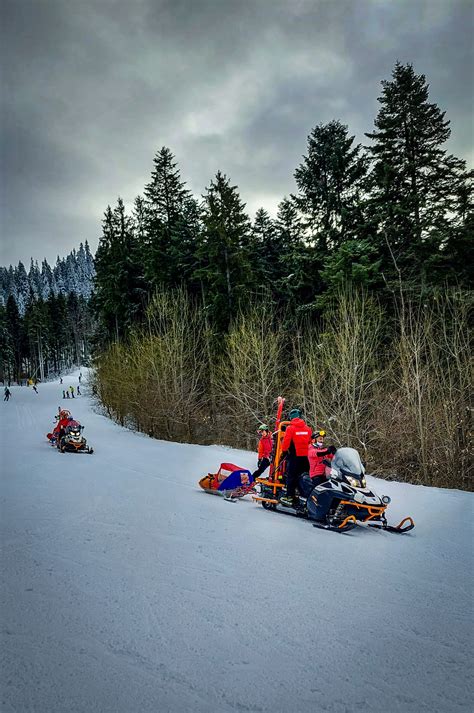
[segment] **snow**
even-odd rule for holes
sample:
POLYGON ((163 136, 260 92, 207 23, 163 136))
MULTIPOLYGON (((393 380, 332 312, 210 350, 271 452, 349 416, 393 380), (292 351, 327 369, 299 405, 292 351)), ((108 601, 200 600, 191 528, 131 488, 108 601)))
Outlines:
POLYGON ((417 528, 405 537, 361 528, 345 535, 314 529, 308 521, 266 511, 247 497, 234 505, 198 489, 197 480, 225 460, 253 469, 256 454, 216 446, 205 447, 156 441, 121 428, 96 411, 88 396, 64 403, 61 389, 77 384, 77 372, 58 382, 39 384, 37 396, 29 387, 13 387, 10 402, 1 402, 1 529, 3 582, 0 602, 2 641, 0 650, 3 712, 198 713, 246 711, 351 713, 355 712, 446 713, 473 710, 471 674, 473 566, 472 551, 472 494, 368 479, 377 492, 391 496, 390 521, 397 523, 405 514, 413 516, 417 528), (86 427, 84 434, 97 451, 92 455, 61 454, 47 444, 44 434, 51 429, 58 405, 66 405, 86 427))

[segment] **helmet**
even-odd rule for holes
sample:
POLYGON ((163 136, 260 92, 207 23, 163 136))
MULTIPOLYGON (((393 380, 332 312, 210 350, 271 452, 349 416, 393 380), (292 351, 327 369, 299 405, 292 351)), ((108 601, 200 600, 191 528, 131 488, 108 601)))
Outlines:
POLYGON ((289 420, 293 420, 295 418, 300 418, 302 414, 300 409, 298 408, 293 408, 289 413, 289 417, 288 415, 289 420))
POLYGON ((68 419, 71 415, 69 411, 67 410, 61 410, 59 414, 60 419, 68 419))
POLYGON ((316 431, 311 434, 311 439, 314 439, 320 437, 324 437, 326 434, 327 433, 323 430, 318 430, 320 431, 316 431))
POLYGON ((260 431, 268 431, 269 429, 269 427, 265 424, 261 424, 258 428, 257 430, 260 431))

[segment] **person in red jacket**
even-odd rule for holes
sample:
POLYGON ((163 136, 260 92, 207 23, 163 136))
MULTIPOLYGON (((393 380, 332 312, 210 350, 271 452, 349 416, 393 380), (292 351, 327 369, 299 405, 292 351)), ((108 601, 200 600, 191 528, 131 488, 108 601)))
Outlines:
POLYGON ((324 443, 325 431, 322 430, 314 432, 311 436, 311 442, 308 448, 309 471, 309 475, 313 484, 318 485, 326 480, 325 469, 326 467, 322 460, 331 460, 333 457, 336 450, 334 446, 326 447, 324 443))
POLYGON ((270 459, 273 443, 271 435, 268 426, 265 424, 261 424, 258 429, 261 436, 258 445, 258 455, 257 468, 252 475, 254 479, 261 476, 270 464, 270 459))
POLYGON ((72 420, 72 417, 69 411, 65 410, 60 410, 58 417, 58 422, 53 431, 52 436, 52 442, 58 445, 60 440, 64 434, 66 428, 69 424, 70 420, 72 420))
POLYGON ((282 457, 286 455, 287 465, 286 475, 287 477, 287 494, 279 500, 281 504, 289 507, 293 507, 296 492, 296 488, 300 475, 309 470, 308 451, 312 430, 301 417, 301 413, 300 409, 292 409, 289 414, 289 419, 291 422, 287 427, 281 448, 282 450, 282 457))

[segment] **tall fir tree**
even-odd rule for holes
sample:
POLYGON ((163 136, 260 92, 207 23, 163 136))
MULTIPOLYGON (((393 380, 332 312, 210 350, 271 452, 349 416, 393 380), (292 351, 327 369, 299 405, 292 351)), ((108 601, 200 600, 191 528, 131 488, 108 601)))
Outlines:
POLYGON ((296 205, 304 217, 308 231, 307 236, 311 238, 322 254, 326 253, 328 249, 339 246, 344 240, 354 237, 363 218, 361 207, 364 179, 367 172, 367 160, 360 145, 354 145, 354 136, 349 135, 347 127, 335 119, 327 124, 316 126, 308 137, 307 152, 302 163, 295 171, 295 177, 299 192, 295 199, 296 205))
POLYGON ((383 257, 382 269, 388 274, 396 272, 405 279, 424 279, 427 275, 422 266, 438 255, 443 243, 449 240, 453 226, 453 206, 466 179, 465 162, 447 154, 443 146, 450 135, 449 121, 437 105, 429 101, 429 87, 423 74, 417 76, 412 65, 397 62, 390 81, 382 81, 382 93, 379 99, 380 107, 376 118, 374 131, 365 135, 372 140, 369 150, 373 159, 371 179, 372 191, 370 205, 372 216, 378 227, 380 247, 383 257))
POLYGON ((315 294, 319 292, 320 282, 315 264, 316 251, 314 246, 308 244, 305 238, 305 232, 304 223, 293 199, 286 197, 279 203, 275 225, 281 250, 278 258, 279 268, 278 293, 280 301, 294 309, 303 308, 314 301, 315 294))
POLYGON ((134 234, 132 221, 126 214, 123 202, 120 197, 116 207, 113 211, 109 205, 106 211, 103 223, 103 232, 96 256, 96 268, 94 305, 108 335, 117 339, 124 336, 144 310, 145 302, 145 288, 143 276, 143 257, 138 243, 134 234))
POLYGON ((210 310, 219 329, 225 329, 232 317, 248 296, 248 292, 252 287, 252 267, 250 263, 250 241, 251 223, 245 211, 245 205, 240 198, 237 187, 231 185, 229 179, 219 171, 206 191, 202 215, 203 229, 197 254, 199 266, 195 273, 196 279, 200 281, 207 308, 210 310))
POLYGON ((180 266, 180 257, 189 236, 186 229, 185 213, 187 204, 191 199, 190 193, 181 179, 179 169, 172 153, 168 148, 163 147, 155 156, 151 180, 145 187, 147 233, 146 277, 152 286, 171 286, 182 280, 182 270, 180 266))

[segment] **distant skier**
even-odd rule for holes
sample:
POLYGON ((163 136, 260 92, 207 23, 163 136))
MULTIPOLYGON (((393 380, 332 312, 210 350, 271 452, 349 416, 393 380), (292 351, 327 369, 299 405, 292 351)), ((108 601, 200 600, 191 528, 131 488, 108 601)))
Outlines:
POLYGON ((69 399, 70 397, 70 395, 69 390, 66 390, 66 398, 69 399))
POLYGON ((5 387, 4 392, 4 401, 7 401, 8 403, 11 393, 11 392, 8 387, 5 387))
POLYGON ((75 398, 74 393, 74 387, 71 385, 69 388, 71 394, 71 398, 75 398))
POLYGON ((66 394, 64 389, 63 391, 63 399, 67 398, 66 397, 66 394))
POLYGON ((61 386, 63 383, 63 379, 64 378, 60 377, 60 382, 61 386))
POLYGON ((79 384, 76 388, 77 394, 79 397, 81 394, 80 388, 79 384))
POLYGON ((258 455, 257 468, 252 474, 254 479, 261 476, 270 464, 270 457, 273 445, 272 438, 267 425, 262 423, 257 429, 261 436, 258 445, 258 455))
POLYGON ((81 383, 82 377, 82 371, 79 375, 79 383, 81 383))

